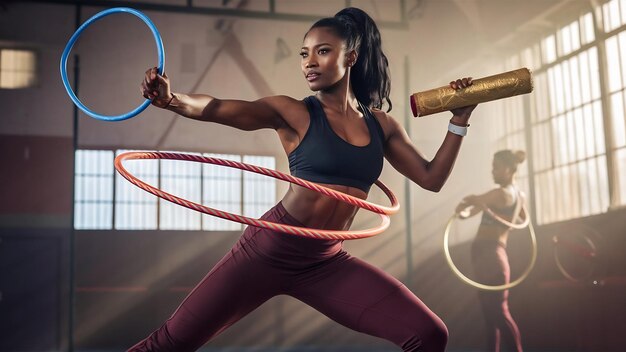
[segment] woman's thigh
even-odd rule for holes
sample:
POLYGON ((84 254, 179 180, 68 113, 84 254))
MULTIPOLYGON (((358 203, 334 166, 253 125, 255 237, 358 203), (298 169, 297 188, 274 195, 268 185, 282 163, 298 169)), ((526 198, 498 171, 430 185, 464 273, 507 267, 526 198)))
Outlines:
POLYGON ((306 280, 305 283, 294 289, 289 294, 309 305, 337 322, 354 330, 389 340, 401 346, 411 339, 427 339, 435 335, 446 335, 447 331, 442 321, 426 305, 398 280, 381 270, 357 258, 350 257, 334 265, 330 265, 313 280, 306 280))

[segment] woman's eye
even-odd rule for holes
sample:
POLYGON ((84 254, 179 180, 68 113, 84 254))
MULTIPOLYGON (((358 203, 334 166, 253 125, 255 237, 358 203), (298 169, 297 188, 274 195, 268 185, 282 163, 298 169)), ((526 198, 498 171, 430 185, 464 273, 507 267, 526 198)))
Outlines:
POLYGON ((307 57, 309 55, 305 52, 301 52, 299 55, 303 58, 307 57))
POLYGON ((329 52, 329 49, 320 49, 319 52, 319 54, 325 54, 329 52))

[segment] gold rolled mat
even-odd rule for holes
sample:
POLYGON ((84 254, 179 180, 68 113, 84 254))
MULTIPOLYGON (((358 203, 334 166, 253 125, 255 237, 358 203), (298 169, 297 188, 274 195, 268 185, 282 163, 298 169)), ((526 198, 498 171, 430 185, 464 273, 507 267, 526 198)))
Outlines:
POLYGON ((533 86, 531 73, 527 67, 515 70, 474 80, 472 85, 466 88, 458 90, 453 89, 449 85, 434 89, 415 93, 410 97, 411 109, 414 117, 424 116, 453 109, 476 104, 533 92, 533 86))

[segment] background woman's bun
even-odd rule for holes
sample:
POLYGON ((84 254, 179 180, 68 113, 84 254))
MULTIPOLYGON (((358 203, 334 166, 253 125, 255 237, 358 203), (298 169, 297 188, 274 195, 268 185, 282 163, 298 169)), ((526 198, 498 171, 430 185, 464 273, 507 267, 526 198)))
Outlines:
POLYGON ((525 152, 521 150, 518 150, 513 152, 516 162, 519 164, 525 161, 526 157, 526 153, 525 152))

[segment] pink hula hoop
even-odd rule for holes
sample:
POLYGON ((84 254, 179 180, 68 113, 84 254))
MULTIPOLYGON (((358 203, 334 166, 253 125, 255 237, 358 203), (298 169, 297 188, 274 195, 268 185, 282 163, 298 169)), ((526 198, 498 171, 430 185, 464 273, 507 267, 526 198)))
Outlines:
POLYGON ((206 214, 252 226, 264 228, 289 234, 312 238, 323 239, 348 240, 371 237, 381 233, 389 227, 390 223, 389 215, 396 213, 399 209, 399 204, 394 194, 380 180, 375 183, 387 196, 391 202, 391 206, 381 206, 341 192, 273 170, 261 167, 233 161, 191 154, 162 152, 126 152, 117 156, 114 163, 116 170, 131 183, 146 191, 171 202, 206 214), (186 200, 163 191, 140 180, 125 169, 121 162, 125 160, 135 160, 138 159, 158 159, 192 161, 206 163, 240 169, 271 177, 299 185, 352 205, 377 213, 381 218, 381 224, 374 228, 362 230, 348 231, 313 229, 276 223, 252 218, 219 210, 186 200))

